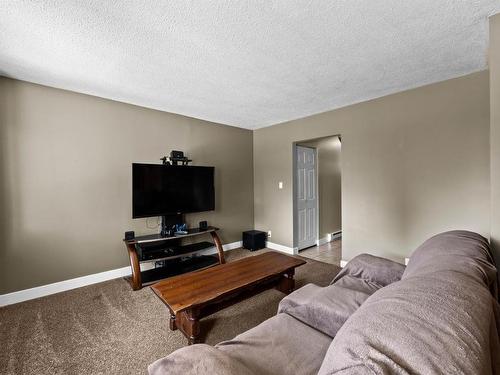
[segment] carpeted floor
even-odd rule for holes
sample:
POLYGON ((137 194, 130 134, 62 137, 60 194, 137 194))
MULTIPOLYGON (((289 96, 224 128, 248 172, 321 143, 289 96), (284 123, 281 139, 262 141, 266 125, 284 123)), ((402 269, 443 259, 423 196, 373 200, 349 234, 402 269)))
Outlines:
MULTIPOLYGON (((168 328, 169 315, 166 308, 148 287, 136 292, 132 291, 124 279, 118 279, 18 304, 0 308, 0 374, 145 374, 150 363, 187 344, 186 339, 179 331, 172 332, 168 328)), ((276 290, 268 290, 248 300, 241 302, 202 320, 202 331, 207 331, 205 343, 212 344, 228 339, 259 324, 276 313, 278 303, 284 295, 276 290)), ((327 285, 341 268, 306 258, 307 264, 296 269, 296 282, 297 288, 308 283, 327 285)), ((255 255, 265 250, 251 253, 245 250, 237 249, 227 253, 227 261, 247 256, 255 255)))

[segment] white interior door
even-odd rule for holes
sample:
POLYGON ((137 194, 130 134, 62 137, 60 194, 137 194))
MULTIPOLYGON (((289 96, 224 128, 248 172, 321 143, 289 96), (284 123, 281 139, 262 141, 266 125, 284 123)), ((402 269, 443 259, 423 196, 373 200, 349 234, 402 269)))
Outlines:
POLYGON ((296 216, 297 223, 296 227, 297 233, 297 245, 299 250, 315 245, 317 237, 318 227, 317 212, 318 208, 316 165, 317 160, 316 153, 316 149, 302 146, 297 146, 296 151, 296 216))

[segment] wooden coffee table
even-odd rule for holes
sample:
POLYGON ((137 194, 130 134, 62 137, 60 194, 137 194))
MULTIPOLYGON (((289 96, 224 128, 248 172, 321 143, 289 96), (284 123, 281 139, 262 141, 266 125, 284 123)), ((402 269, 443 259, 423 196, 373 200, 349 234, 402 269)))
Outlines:
POLYGON ((287 294, 294 290, 294 274, 295 268, 305 264, 304 260, 272 251, 258 255, 246 257, 242 259, 203 270, 173 277, 152 285, 152 289, 166 305, 170 312, 170 330, 179 329, 188 339, 188 344, 200 342, 200 319, 270 288, 275 288, 287 294))

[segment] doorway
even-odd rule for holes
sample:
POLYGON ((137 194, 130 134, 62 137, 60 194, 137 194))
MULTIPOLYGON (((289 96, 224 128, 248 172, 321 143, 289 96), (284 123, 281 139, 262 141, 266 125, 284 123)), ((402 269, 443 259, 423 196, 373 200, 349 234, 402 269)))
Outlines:
POLYGON ((298 250, 300 255, 312 258, 321 261, 340 265, 342 228, 341 221, 342 216, 341 205, 341 136, 331 136, 321 138, 301 141, 293 144, 293 203, 294 247, 298 250))

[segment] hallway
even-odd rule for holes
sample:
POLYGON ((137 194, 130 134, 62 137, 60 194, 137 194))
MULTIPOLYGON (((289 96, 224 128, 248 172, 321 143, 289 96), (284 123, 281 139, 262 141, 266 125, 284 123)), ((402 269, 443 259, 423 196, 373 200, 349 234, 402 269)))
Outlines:
POLYGON ((319 246, 315 246, 299 251, 299 255, 305 257, 319 261, 336 265, 340 267, 342 241, 341 239, 337 239, 332 241, 325 244, 319 246))

